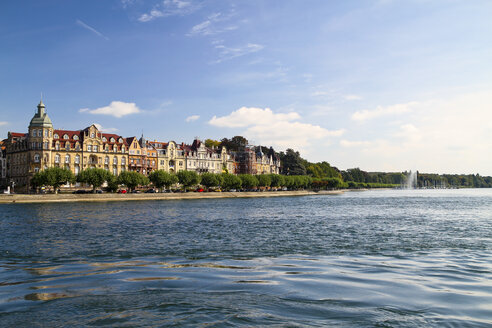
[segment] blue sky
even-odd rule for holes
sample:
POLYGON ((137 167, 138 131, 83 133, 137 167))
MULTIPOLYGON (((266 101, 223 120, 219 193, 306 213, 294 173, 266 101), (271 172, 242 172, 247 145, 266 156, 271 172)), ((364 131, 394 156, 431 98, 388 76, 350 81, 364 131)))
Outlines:
POLYGON ((143 134, 150 139, 191 143, 194 137, 218 139, 242 134, 251 141, 281 150, 290 147, 300 151, 302 156, 312 161, 325 160, 341 169, 356 167, 370 171, 399 171, 417 169, 422 172, 492 174, 492 19, 492 1, 390 1, 201 1, 189 0, 23 1, 0 2, 0 134, 5 137, 8 131, 24 132, 42 93, 49 114, 56 128, 81 129, 93 123, 100 124, 104 130, 128 136, 143 134))

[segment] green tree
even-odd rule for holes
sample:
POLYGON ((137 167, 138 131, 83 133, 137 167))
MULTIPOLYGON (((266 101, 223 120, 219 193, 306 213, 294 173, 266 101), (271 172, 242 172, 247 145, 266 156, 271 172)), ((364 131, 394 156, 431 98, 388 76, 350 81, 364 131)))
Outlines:
POLYGON ((241 179, 242 185, 243 187, 248 189, 256 187, 259 185, 258 179, 254 176, 249 174, 240 174, 239 177, 241 179))
POLYGON ((237 189, 241 188, 242 183, 241 179, 237 176, 232 174, 226 173, 224 173, 220 175, 222 179, 221 186, 224 190, 237 189))
POLYGON ((67 183, 75 183, 75 177, 73 173, 68 169, 57 167, 53 167, 41 171, 36 173, 33 177, 32 182, 36 187, 45 186, 52 186, 56 194, 60 186, 67 183))
POLYGON ((89 168, 82 171, 77 175, 76 181, 86 183, 92 186, 92 190, 94 194, 97 188, 101 186, 106 182, 111 181, 113 175, 109 171, 99 168, 89 168))
POLYGON ((281 152, 280 157, 284 174, 289 175, 306 175, 306 169, 304 165, 305 160, 301 159, 299 152, 295 152, 294 150, 289 148, 285 153, 281 152))
POLYGON ((119 176, 117 180, 118 184, 122 184, 126 186, 132 191, 139 185, 144 186, 148 185, 150 181, 149 180, 146 176, 137 172, 133 171, 122 171, 119 176))
POLYGON ((271 184, 272 187, 280 187, 284 185, 285 183, 285 181, 284 176, 276 174, 270 174, 271 184))
POLYGON ((257 175, 256 177, 258 181, 258 186, 263 187, 269 187, 271 184, 272 183, 271 176, 267 174, 260 174, 262 175, 257 175))
POLYGON ((201 175, 201 184, 207 188, 215 187, 220 185, 221 182, 220 175, 215 174, 206 172, 201 175))
POLYGON ((226 147, 227 150, 236 151, 237 151, 243 148, 248 145, 248 140, 245 138, 241 136, 234 136, 232 139, 224 138, 221 141, 221 145, 226 147))
POLYGON ((179 182, 185 189, 194 185, 196 185, 200 183, 200 176, 194 171, 188 171, 182 170, 184 171, 179 171, 177 175, 179 182))
POLYGON ((117 177, 113 175, 112 174, 110 180, 107 181, 107 185, 105 189, 108 192, 115 192, 118 190, 119 186, 117 177))
POLYGON ((221 142, 216 140, 210 139, 206 139, 205 142, 205 146, 209 148, 217 147, 215 148, 217 148, 221 146, 221 142))
POLYGON ((174 174, 169 173, 163 170, 154 170, 149 176, 150 180, 156 188, 163 189, 161 188, 166 187, 168 189, 174 184, 178 182, 178 177, 174 174))

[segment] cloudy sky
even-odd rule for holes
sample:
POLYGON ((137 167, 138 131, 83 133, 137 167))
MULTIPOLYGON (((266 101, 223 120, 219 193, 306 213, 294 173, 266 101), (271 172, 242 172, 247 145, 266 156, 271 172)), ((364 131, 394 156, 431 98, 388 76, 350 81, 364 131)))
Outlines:
POLYGON ((80 129, 97 122, 104 130, 129 136, 144 134, 147 138, 191 143, 194 137, 219 139, 241 134, 253 142, 281 150, 290 147, 300 151, 302 156, 312 161, 325 160, 341 169, 356 167, 370 171, 389 171, 418 170, 422 172, 492 174, 492 2, 487 0, 343 1, 313 0, 273 1, 117 0, 95 1, 40 0, 0 2, 0 135, 6 137, 8 131, 25 132, 42 93, 49 114, 56 128, 80 129))

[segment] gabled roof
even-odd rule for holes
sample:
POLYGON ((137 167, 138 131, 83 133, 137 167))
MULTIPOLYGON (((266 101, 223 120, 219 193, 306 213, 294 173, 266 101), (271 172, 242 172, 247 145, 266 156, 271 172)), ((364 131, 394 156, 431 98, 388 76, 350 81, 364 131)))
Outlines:
POLYGON ((11 136, 14 137, 20 138, 21 137, 27 137, 27 135, 28 134, 24 133, 10 132, 11 136))

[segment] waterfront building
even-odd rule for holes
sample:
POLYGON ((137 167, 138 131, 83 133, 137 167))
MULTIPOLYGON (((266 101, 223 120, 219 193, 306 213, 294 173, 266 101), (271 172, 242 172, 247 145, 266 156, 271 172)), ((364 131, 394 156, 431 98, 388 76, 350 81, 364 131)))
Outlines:
POLYGON ((30 180, 35 173, 50 167, 60 167, 70 169, 75 175, 82 170, 89 168, 103 168, 117 175, 126 169, 128 161, 127 146, 126 141, 119 135, 102 133, 94 124, 82 130, 56 130, 46 112, 45 106, 41 101, 37 107, 37 111, 29 124, 28 133, 9 132, 5 143, 8 179, 16 185, 16 190, 28 191, 30 187, 30 180))
POLYGON ((154 140, 147 142, 155 149, 157 157, 157 169, 162 170, 171 173, 176 173, 183 170, 186 170, 184 144, 178 144, 174 141, 170 141, 166 143, 154 140))
POLYGON ((237 162, 235 174, 250 174, 254 175, 257 174, 257 166, 256 153, 253 146, 246 146, 241 149, 234 152, 233 153, 236 162, 237 162))
POLYGON ((186 164, 186 170, 202 173, 206 172, 218 174, 224 172, 232 172, 234 168, 234 162, 231 155, 227 153, 226 147, 214 148, 205 147, 207 146, 197 138, 196 138, 191 146, 187 145, 185 146, 186 164))
POLYGON ((274 152, 273 148, 269 148, 268 153, 264 153, 261 146, 259 146, 256 155, 256 162, 257 174, 279 174, 280 170, 280 159, 278 155, 274 152))
POLYGON ((8 183, 7 182, 7 163, 6 156, 5 141, 0 141, 0 187, 6 187, 8 183))

